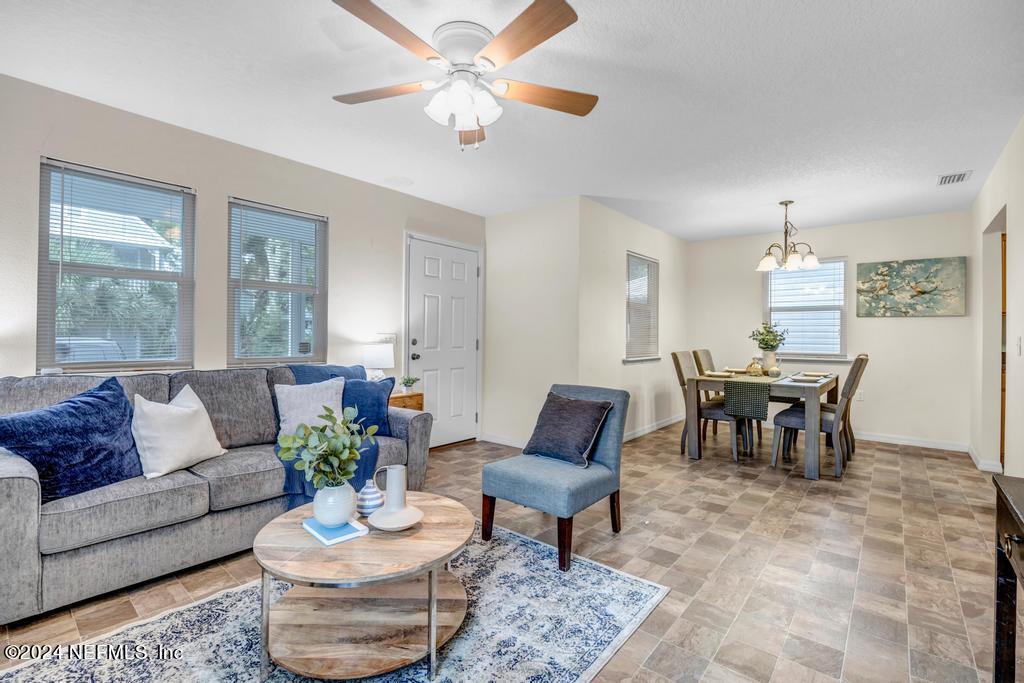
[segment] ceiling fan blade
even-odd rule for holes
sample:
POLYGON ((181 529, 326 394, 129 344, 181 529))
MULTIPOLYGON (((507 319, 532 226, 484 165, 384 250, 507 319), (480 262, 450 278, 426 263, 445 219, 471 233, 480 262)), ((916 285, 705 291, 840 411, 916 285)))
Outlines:
POLYGON ((428 61, 437 61, 443 64, 447 61, 429 45, 400 23, 369 0, 333 0, 337 5, 352 14, 422 59, 428 61))
POLYGON ((486 139, 485 130, 482 126, 476 130, 464 131, 458 131, 459 141, 460 145, 469 145, 478 144, 486 139))
POLYGON ((333 99, 341 103, 348 104, 356 104, 403 95, 423 91, 424 89, 423 82, 417 82, 409 83, 378 88, 350 93, 336 96, 333 99))
POLYGON ((507 26, 487 45, 477 53, 475 59, 478 64, 485 59, 493 65, 492 69, 500 68, 522 55, 577 21, 578 16, 565 0, 535 0, 520 15, 507 26))
POLYGON ((598 102, 598 96, 569 90, 504 79, 498 79, 492 85, 492 92, 497 96, 563 112, 579 116, 587 116, 598 102))

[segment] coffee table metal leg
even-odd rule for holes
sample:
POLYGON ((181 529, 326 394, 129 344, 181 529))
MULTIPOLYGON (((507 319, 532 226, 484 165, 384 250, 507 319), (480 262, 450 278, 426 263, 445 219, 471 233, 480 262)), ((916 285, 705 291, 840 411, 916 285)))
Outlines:
POLYGON ((262 571, 261 594, 261 642, 260 681, 265 681, 269 675, 269 616, 271 585, 271 575, 265 570, 262 571))
POLYGON ((437 573, 435 569, 428 572, 428 639, 429 661, 429 676, 430 680, 434 680, 436 676, 437 666, 437 573))

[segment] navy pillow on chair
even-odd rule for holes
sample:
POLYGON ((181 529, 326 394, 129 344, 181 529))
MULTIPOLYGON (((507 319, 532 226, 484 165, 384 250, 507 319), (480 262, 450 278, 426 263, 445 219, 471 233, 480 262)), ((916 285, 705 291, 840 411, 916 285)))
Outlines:
POLYGON ((98 386, 51 406, 37 410, 0 416, 0 446, 28 460, 38 472, 43 503, 80 493, 142 475, 142 468, 131 431, 133 409, 126 394, 117 380, 111 377, 98 386))
POLYGON ((549 392, 532 435, 523 453, 529 455, 537 455, 565 461, 583 468, 588 466, 591 452, 607 415, 612 407, 612 402, 604 400, 598 401, 568 398, 549 392))

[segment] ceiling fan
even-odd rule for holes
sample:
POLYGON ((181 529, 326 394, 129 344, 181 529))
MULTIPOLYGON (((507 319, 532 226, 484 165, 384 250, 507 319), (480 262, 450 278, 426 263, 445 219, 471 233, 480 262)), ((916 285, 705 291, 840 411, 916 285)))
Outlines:
POLYGON ((461 148, 471 144, 475 149, 485 138, 485 128, 498 120, 503 111, 494 96, 581 116, 587 115, 597 103, 598 96, 507 79, 485 80, 486 76, 506 65, 574 23, 579 16, 564 0, 535 0, 515 19, 496 36, 483 26, 467 21, 448 22, 437 28, 433 35, 434 46, 429 45, 369 0, 334 0, 335 3, 428 63, 444 71, 446 75, 442 79, 407 83, 340 95, 332 98, 341 103, 356 104, 424 91, 436 91, 424 110, 433 121, 447 127, 453 119, 461 148))

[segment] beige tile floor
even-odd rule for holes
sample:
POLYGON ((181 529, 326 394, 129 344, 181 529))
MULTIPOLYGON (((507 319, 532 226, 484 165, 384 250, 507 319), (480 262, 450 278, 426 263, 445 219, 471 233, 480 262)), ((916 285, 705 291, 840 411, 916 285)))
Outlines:
MULTIPOLYGON (((965 454, 863 442, 842 479, 803 480, 800 448, 793 463, 776 470, 768 467, 767 438, 754 457, 737 466, 730 460, 726 433, 710 438, 702 462, 678 456, 679 425, 630 441, 624 449, 622 478, 623 532, 612 535, 604 501, 575 518, 574 552, 672 588, 667 597, 601 672, 599 680, 811 681, 991 681, 994 493, 989 476, 976 470, 965 454)), ((57 643, 88 638, 257 578, 260 572, 250 553, 245 553, 0 629, 0 643, 57 643)), ((457 498, 479 514, 480 467, 515 452, 486 442, 432 452, 426 489, 457 498)), ((555 519, 499 500, 495 523, 553 544, 555 519)), ((821 471, 832 471, 829 456, 821 471)))

